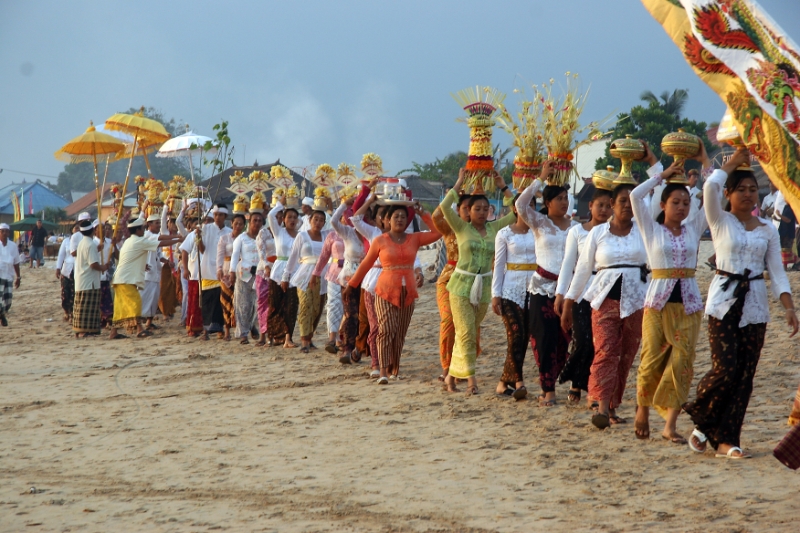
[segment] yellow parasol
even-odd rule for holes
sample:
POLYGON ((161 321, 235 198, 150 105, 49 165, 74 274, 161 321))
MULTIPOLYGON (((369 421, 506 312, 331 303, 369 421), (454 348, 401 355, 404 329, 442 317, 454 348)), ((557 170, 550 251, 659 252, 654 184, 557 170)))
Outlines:
MULTIPOLYGON (((106 129, 125 133, 134 137, 130 153, 135 156, 138 150, 138 146, 140 139, 144 146, 163 143, 171 137, 162 124, 155 120, 144 117, 144 106, 139 112, 132 114, 118 113, 106 120, 105 125, 106 129)), ((121 196, 125 198, 133 161, 131 156, 121 196)), ((119 222, 121 215, 122 204, 120 204, 114 229, 114 236, 118 234, 119 222)), ((149 163, 145 157, 147 165, 149 170, 149 163)))
POLYGON ((97 156, 104 156, 108 159, 114 159, 125 149, 125 144, 117 138, 103 133, 97 132, 91 120, 86 132, 68 142, 58 151, 54 155, 56 159, 70 163, 93 162, 94 168, 94 176, 97 198, 98 216, 99 218, 101 210, 102 192, 98 182, 98 173, 97 156))

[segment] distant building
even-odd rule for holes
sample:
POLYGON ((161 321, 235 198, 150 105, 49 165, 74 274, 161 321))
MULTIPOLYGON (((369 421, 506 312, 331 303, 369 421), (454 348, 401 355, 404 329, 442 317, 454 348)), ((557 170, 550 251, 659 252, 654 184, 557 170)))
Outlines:
POLYGON ((23 215, 27 215, 38 212, 46 208, 64 209, 68 205, 69 201, 53 191, 42 182, 38 180, 34 182, 13 183, 4 187, 0 188, 0 222, 11 224, 14 220, 14 208, 11 197, 12 193, 16 194, 19 200, 23 215))

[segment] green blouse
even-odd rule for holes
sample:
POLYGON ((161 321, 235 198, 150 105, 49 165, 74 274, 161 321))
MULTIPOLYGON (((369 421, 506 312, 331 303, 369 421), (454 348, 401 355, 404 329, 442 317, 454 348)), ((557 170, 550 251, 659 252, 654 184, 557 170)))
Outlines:
MULTIPOLYGON (((441 202, 440 207, 445 219, 455 234, 458 242, 459 256, 456 269, 478 274, 486 273, 492 269, 494 260, 495 238, 497 232, 515 221, 515 216, 513 211, 500 219, 485 223, 486 235, 482 236, 470 223, 463 221, 453 209, 452 205, 458 201, 458 195, 452 188, 441 202)), ((452 275, 446 289, 451 293, 461 297, 469 298, 475 276, 461 274, 456 271, 452 275)), ((483 280, 483 289, 480 303, 489 303, 491 299, 491 276, 486 276, 483 280)))

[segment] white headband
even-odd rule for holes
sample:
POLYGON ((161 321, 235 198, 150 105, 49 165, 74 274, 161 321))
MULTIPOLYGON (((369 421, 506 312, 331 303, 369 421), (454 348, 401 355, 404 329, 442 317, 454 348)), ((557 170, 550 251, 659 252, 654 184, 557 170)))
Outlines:
POLYGON ((0 223, 0 230, 10 230, 10 226, 8 224, 4 223, 0 223))

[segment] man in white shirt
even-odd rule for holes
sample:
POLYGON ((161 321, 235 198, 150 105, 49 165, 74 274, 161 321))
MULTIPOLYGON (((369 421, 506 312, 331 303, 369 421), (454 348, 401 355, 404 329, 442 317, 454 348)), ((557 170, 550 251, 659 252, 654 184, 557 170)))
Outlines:
POLYGON ((689 192, 691 204, 690 209, 692 211, 698 211, 702 205, 701 197, 702 199, 702 191, 697 186, 700 174, 697 169, 690 169, 687 174, 688 185, 687 186, 689 192))
MULTIPOLYGON (((73 259, 76 255, 77 249, 82 239, 83 235, 81 234, 80 230, 73 231, 73 236, 70 240, 70 245, 69 252, 73 259)), ((91 218, 88 212, 84 212, 79 214, 77 222, 78 227, 82 222, 87 221, 91 222, 91 218)))
POLYGON ((75 294, 73 312, 73 328, 76 338, 83 338, 89 335, 99 335, 101 330, 100 319, 100 274, 108 269, 108 265, 101 263, 101 258, 94 240, 91 236, 100 221, 83 220, 79 225, 79 229, 82 236, 76 252, 74 270, 75 294))
POLYGON ((131 221, 126 225, 131 234, 120 249, 118 265, 112 280, 115 296, 113 321, 109 339, 127 338, 118 332, 119 327, 126 327, 129 331, 136 330, 138 338, 152 335, 142 327, 142 302, 139 290, 145 286, 145 270, 147 262, 148 252, 155 251, 163 244, 170 245, 178 242, 178 238, 170 236, 161 236, 145 237, 144 219, 138 218, 131 221))
POLYGON ((205 333, 203 338, 207 339, 207 333, 223 333, 224 329, 223 322, 222 306, 220 300, 221 291, 220 282, 217 278, 216 253, 218 243, 221 235, 231 233, 232 229, 224 225, 229 211, 225 205, 219 204, 212 209, 213 223, 203 225, 201 229, 196 230, 201 238, 195 243, 200 253, 200 286, 202 297, 201 308, 205 333))
POLYGON ((762 202, 760 210, 760 217, 770 219, 773 214, 774 204, 777 193, 777 188, 771 181, 769 184, 770 189, 770 193, 765 196, 762 202))
MULTIPOLYGON (((153 324, 153 319, 158 309, 158 303, 160 295, 160 288, 162 264, 163 258, 160 247, 153 251, 148 251, 144 277, 144 287, 139 291, 142 299, 142 316, 145 320, 145 328, 148 330, 159 328, 153 324)), ((149 239, 157 239, 161 232, 161 217, 157 214, 153 214, 148 217, 146 221, 146 230, 144 236, 149 239)))
POLYGON ((302 223, 299 231, 308 231, 310 228, 310 217, 313 212, 314 208, 314 202, 313 198, 309 197, 304 197, 302 201, 301 208, 302 213, 301 218, 302 223))
POLYGON ((60 280, 61 286, 61 298, 65 321, 71 321, 72 317, 74 298, 74 279, 73 275, 74 257, 71 252, 71 244, 74 238, 76 243, 83 237, 77 231, 77 223, 72 229, 72 235, 65 237, 62 241, 59 251, 56 264, 56 278, 60 280))
POLYGON ((100 313, 101 329, 111 325, 113 317, 113 297, 110 284, 111 276, 110 268, 111 260, 118 258, 118 249, 112 242, 111 235, 113 235, 113 230, 110 223, 106 222, 102 227, 98 224, 96 230, 96 234, 93 240, 97 247, 100 258, 100 265, 107 265, 108 269, 100 273, 100 313), (101 229, 103 236, 103 240, 100 239, 101 229))
POLYGON ((787 203, 781 191, 776 191, 773 204, 772 222, 776 229, 780 229, 780 224, 782 220, 783 216, 783 211, 787 204, 787 203))
POLYGON ((19 251, 16 243, 9 239, 10 231, 8 224, 2 223, 0 226, 0 324, 4 327, 8 327, 7 314, 10 309, 12 301, 12 283, 14 288, 19 288, 21 280, 20 270, 19 266, 20 262, 19 251))

